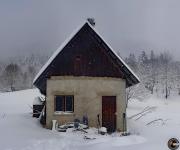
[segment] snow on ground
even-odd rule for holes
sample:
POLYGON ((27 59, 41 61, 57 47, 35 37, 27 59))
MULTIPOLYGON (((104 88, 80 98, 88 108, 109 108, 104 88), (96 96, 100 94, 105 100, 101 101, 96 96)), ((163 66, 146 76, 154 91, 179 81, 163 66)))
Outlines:
POLYGON ((180 96, 175 96, 168 98, 170 99, 158 98, 157 96, 153 96, 148 99, 143 101, 133 100, 130 101, 129 104, 128 110, 127 110, 129 118, 134 114, 136 114, 144 109, 148 107, 149 108, 150 106, 150 111, 146 113, 142 116, 138 118, 138 117, 131 118, 133 119, 128 119, 128 127, 130 132, 144 137, 146 138, 146 142, 139 145, 140 149, 150 150, 154 149, 159 150, 164 150, 168 149, 167 146, 167 142, 169 139, 174 137, 180 139, 180 96), (150 122, 154 120, 158 120, 157 121, 150 123, 150 122))
POLYGON ((128 130, 133 134, 125 137, 120 137, 118 133, 103 136, 97 134, 97 130, 93 128, 89 129, 87 134, 79 132, 78 131, 74 132, 70 129, 65 133, 55 132, 42 128, 37 119, 31 117, 31 108, 34 98, 41 94, 36 90, 26 90, 22 91, 5 93, 0 93, 0 150, 68 150, 85 150, 83 149, 89 150, 93 149, 94 150, 110 150, 108 149, 115 150, 132 150, 136 149, 141 150, 149 150, 153 148, 157 150, 167 150, 167 142, 169 138, 174 137, 180 138, 180 134, 179 130, 180 124, 179 110, 180 102, 179 97, 168 99, 166 102, 164 99, 156 98, 155 96, 150 98, 145 101, 131 100, 127 111, 128 115, 128 125, 128 130), (131 117, 146 108, 147 112, 142 115, 131 117), (163 119, 147 125, 145 125, 155 119, 163 119), (84 139, 84 136, 95 138, 90 140, 84 139))

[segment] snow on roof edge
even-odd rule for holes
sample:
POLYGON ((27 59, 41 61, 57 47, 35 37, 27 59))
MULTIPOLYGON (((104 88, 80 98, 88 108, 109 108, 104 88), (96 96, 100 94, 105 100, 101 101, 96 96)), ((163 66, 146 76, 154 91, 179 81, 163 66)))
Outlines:
POLYGON ((86 20, 85 22, 83 22, 80 26, 79 25, 77 29, 72 32, 68 38, 66 38, 66 39, 60 46, 53 54, 45 64, 40 70, 36 76, 35 77, 33 81, 33 85, 36 81, 45 70, 56 57, 61 51, 68 43, 80 30, 87 22, 86 20))
POLYGON ((35 97, 33 101, 33 105, 42 105, 43 102, 41 100, 39 96, 35 97))
POLYGON ((45 70, 56 57, 61 51, 68 43, 80 30, 83 26, 87 23, 94 32, 102 39, 111 50, 113 53, 123 64, 136 78, 140 83, 140 79, 139 78, 132 70, 124 61, 113 49, 103 38, 95 28, 87 21, 83 22, 76 30, 74 30, 71 34, 60 46, 53 54, 45 64, 40 70, 36 76, 35 77, 33 81, 33 85, 39 77, 45 70))
POLYGON ((102 39, 111 50, 114 54, 115 56, 116 54, 116 56, 123 64, 136 78, 140 83, 140 80, 138 76, 133 72, 135 71, 132 71, 132 70, 122 58, 116 53, 113 49, 106 41, 105 39, 104 41, 104 39, 94 27, 88 22, 87 21, 88 24, 97 35, 102 39))

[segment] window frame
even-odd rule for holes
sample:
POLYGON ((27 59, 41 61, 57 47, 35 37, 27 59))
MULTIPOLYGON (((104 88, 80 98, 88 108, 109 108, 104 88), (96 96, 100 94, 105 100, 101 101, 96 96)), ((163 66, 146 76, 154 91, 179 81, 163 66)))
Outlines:
POLYGON ((74 95, 63 95, 57 94, 59 95, 55 95, 54 98, 54 112, 58 114, 59 113, 74 113, 74 95), (57 106, 56 105, 56 100, 58 99, 56 99, 58 96, 62 96, 63 98, 63 110, 62 111, 58 111, 56 110, 57 106), (71 108, 72 106, 72 111, 66 111, 66 97, 72 97, 72 105, 71 108))

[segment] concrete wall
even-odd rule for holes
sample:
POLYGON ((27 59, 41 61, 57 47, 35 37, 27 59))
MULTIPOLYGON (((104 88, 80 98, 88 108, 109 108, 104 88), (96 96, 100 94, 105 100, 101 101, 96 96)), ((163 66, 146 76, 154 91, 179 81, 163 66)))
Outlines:
POLYGON ((123 129, 123 123, 122 118, 123 114, 126 110, 125 89, 125 84, 126 84, 124 79, 113 78, 99 77, 64 77, 60 76, 58 77, 51 77, 51 78, 47 80, 47 100, 47 118, 46 122, 47 128, 51 128, 52 124, 52 120, 55 119, 57 120, 59 124, 64 124, 64 123, 73 121, 76 118, 82 120, 83 115, 87 115, 89 120, 89 125, 93 127, 97 127, 97 114, 100 114, 100 117, 102 117, 102 96, 116 96, 116 100, 117 108, 116 106, 117 114, 116 112, 117 120, 117 129, 122 131, 123 129), (74 95, 74 111, 73 113, 65 114, 67 113, 56 114, 56 112, 54 112, 54 96, 56 95, 74 95))

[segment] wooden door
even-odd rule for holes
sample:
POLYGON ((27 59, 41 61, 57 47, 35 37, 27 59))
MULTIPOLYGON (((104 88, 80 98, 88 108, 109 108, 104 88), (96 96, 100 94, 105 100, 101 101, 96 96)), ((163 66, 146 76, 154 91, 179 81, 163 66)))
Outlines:
POLYGON ((103 96, 102 99, 102 126, 107 128, 107 131, 110 132, 114 132, 116 129, 116 113, 115 115, 116 111, 116 96, 103 96))

